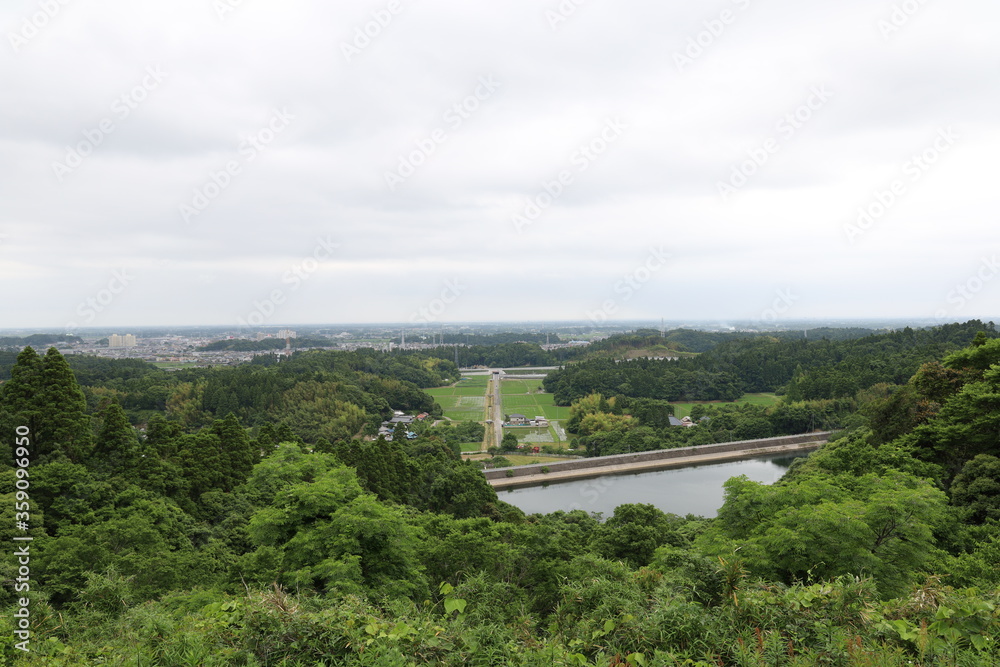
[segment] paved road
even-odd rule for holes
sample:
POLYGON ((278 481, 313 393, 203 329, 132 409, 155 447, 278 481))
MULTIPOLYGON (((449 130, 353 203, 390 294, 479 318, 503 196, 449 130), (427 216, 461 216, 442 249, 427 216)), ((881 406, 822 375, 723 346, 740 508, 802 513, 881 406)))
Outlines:
POLYGON ((500 375, 495 373, 492 377, 493 397, 493 412, 492 417, 495 436, 495 446, 499 448, 503 437, 503 412, 500 387, 501 386, 500 375))
MULTIPOLYGON (((486 406, 493 406, 489 416, 493 421, 492 441, 488 430, 483 444, 487 448, 494 446, 499 447, 503 437, 503 409, 501 397, 501 369, 492 369, 488 371, 484 370, 477 372, 463 372, 463 375, 490 374, 491 378, 486 391, 486 406)), ((514 379, 523 379, 544 378, 545 374, 530 374, 526 375, 510 375, 514 379)), ((532 370, 542 370, 553 369, 558 367, 536 367, 532 370)))

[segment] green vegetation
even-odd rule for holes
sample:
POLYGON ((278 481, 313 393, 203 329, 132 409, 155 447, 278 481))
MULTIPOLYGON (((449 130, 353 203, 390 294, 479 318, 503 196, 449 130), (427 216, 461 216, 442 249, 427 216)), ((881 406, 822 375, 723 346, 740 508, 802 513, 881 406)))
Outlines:
POLYGON ((158 368, 167 369, 174 368, 172 369, 189 368, 197 367, 198 362, 150 362, 150 365, 158 368))
POLYGON ((776 405, 780 399, 775 393, 756 393, 754 394, 745 394, 739 398, 732 401, 677 403, 672 403, 674 410, 674 416, 679 418, 691 415, 695 405, 718 405, 727 403, 736 404, 745 404, 758 406, 769 407, 776 405))
POLYGON ((425 437, 434 437, 450 445, 459 445, 462 451, 476 451, 481 450, 486 429, 484 425, 477 421, 464 421, 460 422, 443 422, 436 425, 430 425, 426 423, 416 425, 412 427, 418 435, 425 437))
MULTIPOLYGON (((771 487, 737 477, 726 483, 726 500, 716 519, 672 516, 649 505, 621 504, 605 521, 581 511, 528 516, 499 500, 475 462, 461 462, 454 440, 478 425, 420 426, 417 438, 367 439, 357 436, 398 405, 415 412, 434 405, 420 383, 454 379, 454 365, 432 356, 319 352, 232 369, 165 372, 143 365, 79 361, 79 373, 56 351, 22 350, 0 390, 0 487, 3 540, 31 536, 31 590, 15 590, 19 565, 9 555, 2 560, 0 663, 62 667, 82 665, 331 666, 463 665, 573 666, 955 666, 1000 664, 1000 486, 1000 341, 984 335, 922 363, 902 382, 863 384, 889 370, 876 357, 852 382, 860 387, 845 397, 783 400, 774 405, 697 405, 713 424, 667 433, 800 428, 819 416, 844 422, 844 434, 793 467, 771 487), (15 612, 30 595, 30 653, 14 647, 15 612), (17 480, 30 479, 29 531, 16 529, 17 480), (14 438, 28 427, 31 442, 14 438)), ((659 437, 672 407, 662 398, 591 392, 575 398, 569 421, 581 439, 659 437)), ((895 360, 917 357, 918 346, 900 345, 895 360)), ((841 363, 861 370, 850 353, 841 363)))
POLYGON ((444 417, 454 420, 470 420, 481 421, 487 418, 485 395, 488 377, 483 376, 465 376, 453 386, 428 389, 426 393, 434 398, 442 408, 444 417))
MULTIPOLYGON (((493 346, 518 343, 541 344, 546 343, 547 335, 543 333, 513 332, 502 332, 490 334, 457 333, 459 334, 443 333, 435 336, 444 345, 493 346)), ((550 334, 549 339, 553 344, 560 341, 558 334, 550 334)), ((395 339, 398 344, 400 339, 395 339)))
POLYGON ((558 457, 541 455, 530 455, 506 453, 502 456, 512 466, 517 466, 556 462, 568 459, 558 457))
POLYGON ((503 397, 509 394, 523 394, 536 393, 542 391, 542 380, 538 379, 530 379, 518 380, 506 379, 501 381, 501 393, 503 397))
POLYGON ((749 393, 736 400, 736 403, 743 403, 752 405, 756 405, 768 407, 775 405, 779 399, 774 393, 749 393))
MULTIPOLYGON (((971 343, 977 332, 985 331, 990 338, 998 336, 993 324, 972 321, 924 330, 904 329, 896 332, 839 340, 740 335, 714 345, 698 356, 675 361, 646 359, 623 361, 598 358, 578 362, 549 373, 544 382, 545 389, 554 394, 556 405, 567 405, 584 396, 595 393, 681 402, 704 401, 733 401, 747 393, 782 392, 794 401, 846 398, 877 383, 903 384, 921 365, 971 343)), ((601 343, 612 346, 619 337, 613 336, 601 343)), ((732 336, 728 334, 703 334, 707 337, 732 336)))
POLYGON ((565 423, 566 430, 577 437, 572 442, 575 448, 584 448, 590 456, 600 456, 789 435, 838 428, 855 418, 856 401, 851 399, 799 402, 774 401, 773 397, 763 396, 754 397, 754 402, 724 402, 691 404, 688 412, 695 425, 686 427, 671 419, 677 405, 665 401, 622 396, 605 397, 600 394, 592 394, 575 401, 570 407, 570 417, 565 423))
POLYGON ((303 348, 328 348, 337 346, 337 342, 328 338, 292 338, 288 340, 281 338, 266 338, 259 340, 235 339, 225 339, 211 342, 196 349, 203 351, 261 351, 285 349, 288 344, 292 349, 303 348))
POLYGON ((543 416, 551 422, 548 427, 530 429, 518 427, 516 431, 518 437, 527 445, 556 444, 564 447, 565 439, 562 435, 557 423, 569 418, 570 414, 569 408, 555 405, 551 394, 539 393, 542 388, 542 380, 531 379, 527 380, 501 380, 501 395, 505 414, 518 413, 523 414, 531 419, 537 416, 543 416))
POLYGON ((22 348, 28 346, 38 346, 63 344, 82 343, 83 339, 78 336, 70 334, 40 333, 21 337, 11 336, 0 336, 0 348, 11 347, 22 348))
POLYGON ((531 394, 527 395, 503 394, 502 399, 505 413, 519 413, 524 414, 530 418, 541 415, 550 420, 561 420, 569 417, 569 408, 561 406, 554 406, 552 394, 531 394))
POLYGON ((575 358, 586 359, 603 358, 626 359, 641 356, 651 357, 672 356, 694 356, 724 344, 757 339, 764 337, 776 340, 792 341, 803 339, 838 341, 867 337, 882 332, 861 328, 824 328, 801 331, 777 331, 764 334, 752 332, 709 332, 687 329, 676 329, 663 332, 653 329, 641 329, 631 333, 614 335, 579 350, 575 358))
POLYGON ((510 342, 490 345, 474 344, 456 347, 446 345, 432 349, 428 353, 441 358, 454 359, 457 351, 458 365, 465 368, 479 366, 498 368, 525 366, 550 366, 558 363, 559 358, 555 353, 543 351, 538 342, 510 342))

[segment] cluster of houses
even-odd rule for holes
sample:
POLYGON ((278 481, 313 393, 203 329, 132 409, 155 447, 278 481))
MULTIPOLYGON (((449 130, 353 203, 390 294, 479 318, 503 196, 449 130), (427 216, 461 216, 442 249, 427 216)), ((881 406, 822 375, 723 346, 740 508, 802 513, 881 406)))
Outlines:
POLYGON ((378 435, 389 441, 393 440, 393 435, 397 424, 402 424, 407 427, 406 435, 407 439, 413 439, 417 438, 417 434, 408 428, 412 424, 416 421, 422 421, 431 415, 425 412, 415 415, 407 415, 402 412, 397 410, 394 415, 390 420, 382 422, 378 431, 378 435))
POLYGON ((525 415, 517 413, 509 414, 509 420, 504 426, 519 426, 542 427, 548 427, 549 423, 546 417, 542 416, 537 416, 532 419, 530 419, 525 415))

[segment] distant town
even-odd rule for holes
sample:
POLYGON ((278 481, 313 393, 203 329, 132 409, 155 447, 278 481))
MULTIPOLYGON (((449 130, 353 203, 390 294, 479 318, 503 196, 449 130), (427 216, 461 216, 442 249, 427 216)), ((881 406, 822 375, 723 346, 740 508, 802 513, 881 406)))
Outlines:
MULTIPOLYGON (((140 359, 169 369, 197 366, 240 365, 262 354, 290 355, 293 351, 316 349, 351 351, 364 348, 388 351, 397 349, 424 350, 445 346, 463 346, 483 344, 484 338, 501 334, 512 336, 509 342, 518 342, 518 334, 523 334, 523 342, 535 343, 545 350, 582 346, 642 326, 663 329, 685 328, 721 332, 794 331, 826 326, 856 326, 889 330, 906 326, 921 326, 931 323, 912 320, 812 320, 764 325, 759 322, 683 322, 662 320, 595 324, 588 322, 543 323, 506 323, 313 325, 262 327, 250 330, 221 327, 143 327, 112 329, 82 329, 78 331, 52 333, 52 345, 65 355, 87 355, 118 359, 140 359)), ((45 329, 0 329, 0 349, 19 349, 25 336, 39 336, 45 329)))

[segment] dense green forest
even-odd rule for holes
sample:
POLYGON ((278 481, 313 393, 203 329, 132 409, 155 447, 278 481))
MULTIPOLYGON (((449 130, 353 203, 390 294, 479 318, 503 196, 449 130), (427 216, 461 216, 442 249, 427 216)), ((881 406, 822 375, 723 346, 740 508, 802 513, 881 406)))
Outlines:
MULTIPOLYGON (((466 367, 481 365, 493 367, 546 366, 586 360, 619 358, 634 350, 658 350, 661 354, 705 352, 723 344, 761 339, 762 334, 753 332, 708 332, 685 329, 676 329, 663 332, 648 329, 624 334, 616 334, 584 346, 544 350, 539 346, 545 342, 545 334, 444 335, 444 345, 431 351, 434 356, 453 360, 457 352, 459 366, 466 367)), ((805 331, 767 333, 769 339, 792 341, 803 339, 838 341, 873 335, 873 330, 856 328, 834 329, 820 328, 805 331)))
MULTIPOLYGON (((928 331, 906 331, 841 341, 726 341, 700 354, 746 385, 773 379, 841 374, 853 383, 839 396, 809 397, 817 411, 826 400, 834 413, 848 401, 852 411, 841 436, 795 466, 771 487, 735 477, 726 484, 726 502, 715 519, 668 515, 649 505, 623 504, 608 518, 577 511, 527 516, 500 500, 476 467, 461 461, 444 433, 427 427, 416 440, 365 440, 355 437, 391 409, 424 410, 429 398, 420 389, 456 378, 454 363, 433 355, 313 352, 236 367, 166 373, 138 363, 64 358, 56 351, 22 350, 0 390, 0 441, 5 449, 0 476, 4 541, 30 536, 30 578, 13 555, 2 559, 2 661, 30 665, 727 665, 990 665, 1000 663, 1000 484, 1000 345, 991 326, 974 323, 928 331), (30 614, 30 640, 16 634, 25 608, 30 614), (31 505, 26 526, 17 526, 17 502, 31 505)), ((651 430, 663 415, 662 397, 620 391, 620 381, 604 397, 596 386, 576 395, 575 428, 601 434, 600 421, 635 420, 651 430)), ((789 389, 786 400, 759 418, 803 419, 793 408, 804 402, 789 389)), ((725 409, 707 407, 713 421, 726 420, 725 409)), ((629 361, 606 368, 650 368, 629 361)))
POLYGON ((748 404, 695 405, 691 413, 698 427, 682 428, 671 424, 669 418, 673 413, 673 405, 661 400, 620 396, 607 398, 599 394, 592 394, 573 402, 566 430, 575 436, 571 444, 584 450, 588 456, 600 456, 798 434, 819 430, 836 430, 858 423, 858 401, 854 398, 807 401, 783 401, 772 407, 748 404))
POLYGON ((233 367, 201 368, 167 371, 138 360, 120 360, 72 355, 66 359, 81 386, 89 412, 96 413, 112 402, 120 405, 134 425, 143 425, 156 415, 164 416, 190 431, 233 413, 246 427, 285 423, 308 443, 351 437, 361 432, 374 433, 381 421, 391 416, 393 410, 440 414, 440 408, 421 388, 441 386, 459 378, 454 362, 421 354, 384 354, 367 348, 354 352, 312 351, 297 353, 290 358, 268 354, 255 357, 251 363, 233 367))
POLYGON ((302 337, 287 340, 283 338, 266 338, 259 340, 235 339, 222 339, 199 347, 198 349, 204 351, 218 351, 222 350, 233 351, 263 351, 284 349, 288 344, 292 348, 313 348, 334 347, 337 343, 329 338, 314 338, 302 337))
MULTIPOLYGON (((443 345, 491 346, 516 343, 543 344, 548 340, 553 343, 560 343, 560 337, 556 334, 547 335, 543 333, 515 332, 503 332, 490 334, 482 333, 447 333, 443 332, 439 334, 435 333, 431 336, 433 342, 439 342, 443 345)), ((409 337, 411 341, 418 340, 427 341, 427 334, 417 334, 409 337)), ((398 344, 402 338, 397 338, 393 341, 398 344)))
POLYGON ((57 334, 51 333, 43 334, 39 333, 21 337, 0 336, 0 347, 53 345, 64 343, 81 343, 83 339, 78 336, 70 334, 57 334))
MULTIPOLYGON (((709 342, 728 336, 699 355, 676 360, 592 358, 576 362, 548 375, 544 384, 546 391, 553 393, 557 404, 566 405, 589 394, 618 395, 676 401, 733 400, 748 392, 772 392, 783 390, 793 400, 831 399, 849 397, 877 383, 902 384, 924 363, 970 343, 978 332, 983 331, 990 337, 998 336, 993 323, 970 322, 917 330, 908 327, 899 331, 838 340, 765 335, 732 337, 736 334, 703 334, 709 342)), ((658 339, 654 335, 632 336, 634 346, 643 347, 658 339)), ((607 347, 630 340, 625 336, 609 338, 601 343, 607 347)))
POLYGON ((561 356, 554 352, 544 351, 538 343, 515 342, 505 342, 494 344, 475 344, 467 346, 445 345, 427 351, 430 355, 453 360, 457 358, 459 367, 487 366, 492 367, 543 366, 553 365, 566 358, 565 354, 561 356))

